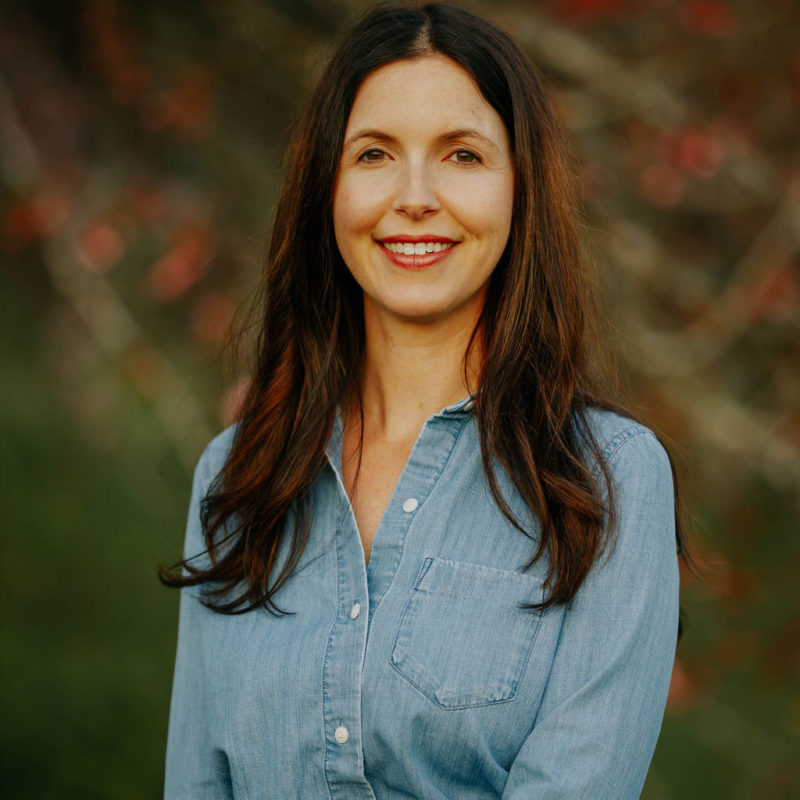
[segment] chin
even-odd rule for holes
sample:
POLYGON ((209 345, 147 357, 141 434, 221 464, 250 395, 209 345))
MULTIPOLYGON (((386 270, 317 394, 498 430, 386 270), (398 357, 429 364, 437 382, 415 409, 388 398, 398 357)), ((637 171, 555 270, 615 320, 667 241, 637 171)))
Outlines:
POLYGON ((400 305, 396 305, 389 310, 397 317, 406 322, 422 324, 439 322, 445 319, 453 313, 453 309, 443 304, 428 302, 411 303, 400 305))
POLYGON ((405 323, 420 324, 435 324, 447 321, 457 325, 472 326, 483 302, 481 292, 457 294, 453 292, 436 291, 436 286, 418 287, 410 291, 408 287, 398 287, 394 293, 387 291, 381 292, 382 296, 374 296, 365 298, 379 316, 387 316, 405 323))

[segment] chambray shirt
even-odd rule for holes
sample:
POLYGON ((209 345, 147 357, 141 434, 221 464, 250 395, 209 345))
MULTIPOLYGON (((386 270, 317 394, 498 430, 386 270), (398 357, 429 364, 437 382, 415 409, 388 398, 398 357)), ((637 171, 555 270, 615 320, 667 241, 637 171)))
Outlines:
MULTIPOLYGON (((476 423, 469 398, 427 419, 377 529, 368 565, 341 475, 341 424, 338 419, 327 452, 328 461, 312 490, 310 538, 295 573, 274 598, 280 608, 296 613, 278 618, 261 609, 237 616, 220 615, 200 605, 197 588, 183 589, 168 741, 165 798, 169 800, 275 799, 503 800, 622 800, 639 797, 662 721, 675 650, 678 618, 678 580, 671 473, 665 452, 647 427, 608 412, 592 411, 591 424, 611 467, 616 489, 618 524, 615 548, 596 562, 571 604, 534 613, 517 606, 542 599, 547 558, 523 572, 535 543, 506 521, 491 496, 482 470, 476 423)), ((226 459, 235 431, 229 427, 207 445, 195 471, 184 554, 193 556, 204 551, 198 504, 226 459)), ((535 533, 538 527, 499 464, 500 485, 514 513, 535 533)))

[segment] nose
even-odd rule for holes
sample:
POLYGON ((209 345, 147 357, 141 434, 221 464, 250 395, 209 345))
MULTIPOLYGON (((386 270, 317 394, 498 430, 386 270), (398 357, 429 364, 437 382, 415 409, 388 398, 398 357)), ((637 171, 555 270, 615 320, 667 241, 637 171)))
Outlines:
POLYGON ((431 166, 423 162, 414 163, 408 162, 404 166, 398 179, 399 184, 393 208, 397 212, 406 215, 412 219, 419 220, 432 213, 438 211, 441 207, 434 183, 431 166))

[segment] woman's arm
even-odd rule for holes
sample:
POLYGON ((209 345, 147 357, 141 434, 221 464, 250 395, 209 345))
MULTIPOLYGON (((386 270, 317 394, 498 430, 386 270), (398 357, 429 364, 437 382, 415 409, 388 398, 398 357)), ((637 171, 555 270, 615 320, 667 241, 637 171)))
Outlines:
MULTIPOLYGON (((214 726, 205 667, 205 649, 203 645, 203 621, 210 612, 200 604, 195 587, 181 590, 178 643, 171 702, 166 761, 165 800, 223 800, 233 797, 227 757, 213 740, 214 726)), ((194 475, 185 539, 184 557, 188 558, 205 550, 200 521, 200 503, 213 476, 209 464, 213 448, 210 444, 199 460, 194 475)))
POLYGON ((641 427, 612 453, 609 462, 616 494, 617 528, 614 550, 599 559, 565 613, 562 630, 544 696, 532 730, 511 767, 503 796, 504 800, 629 800, 639 797, 660 730, 670 679, 677 637, 679 580, 675 540, 673 484, 668 458, 656 437, 641 427))

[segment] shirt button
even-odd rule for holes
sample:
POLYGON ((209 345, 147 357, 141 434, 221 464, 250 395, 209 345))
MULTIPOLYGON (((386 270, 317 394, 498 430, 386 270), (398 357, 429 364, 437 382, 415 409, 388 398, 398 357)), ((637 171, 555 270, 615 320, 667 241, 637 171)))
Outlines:
POLYGON ((410 513, 414 511, 418 508, 418 503, 417 499, 412 497, 405 500, 402 506, 403 510, 407 513, 410 513))
POLYGON ((355 602, 351 609, 350 614, 350 619, 355 619, 359 616, 360 612, 360 604, 355 602))
POLYGON ((335 739, 339 744, 343 744, 347 742, 349 738, 349 732, 345 726, 339 726, 335 731, 334 735, 335 739))

